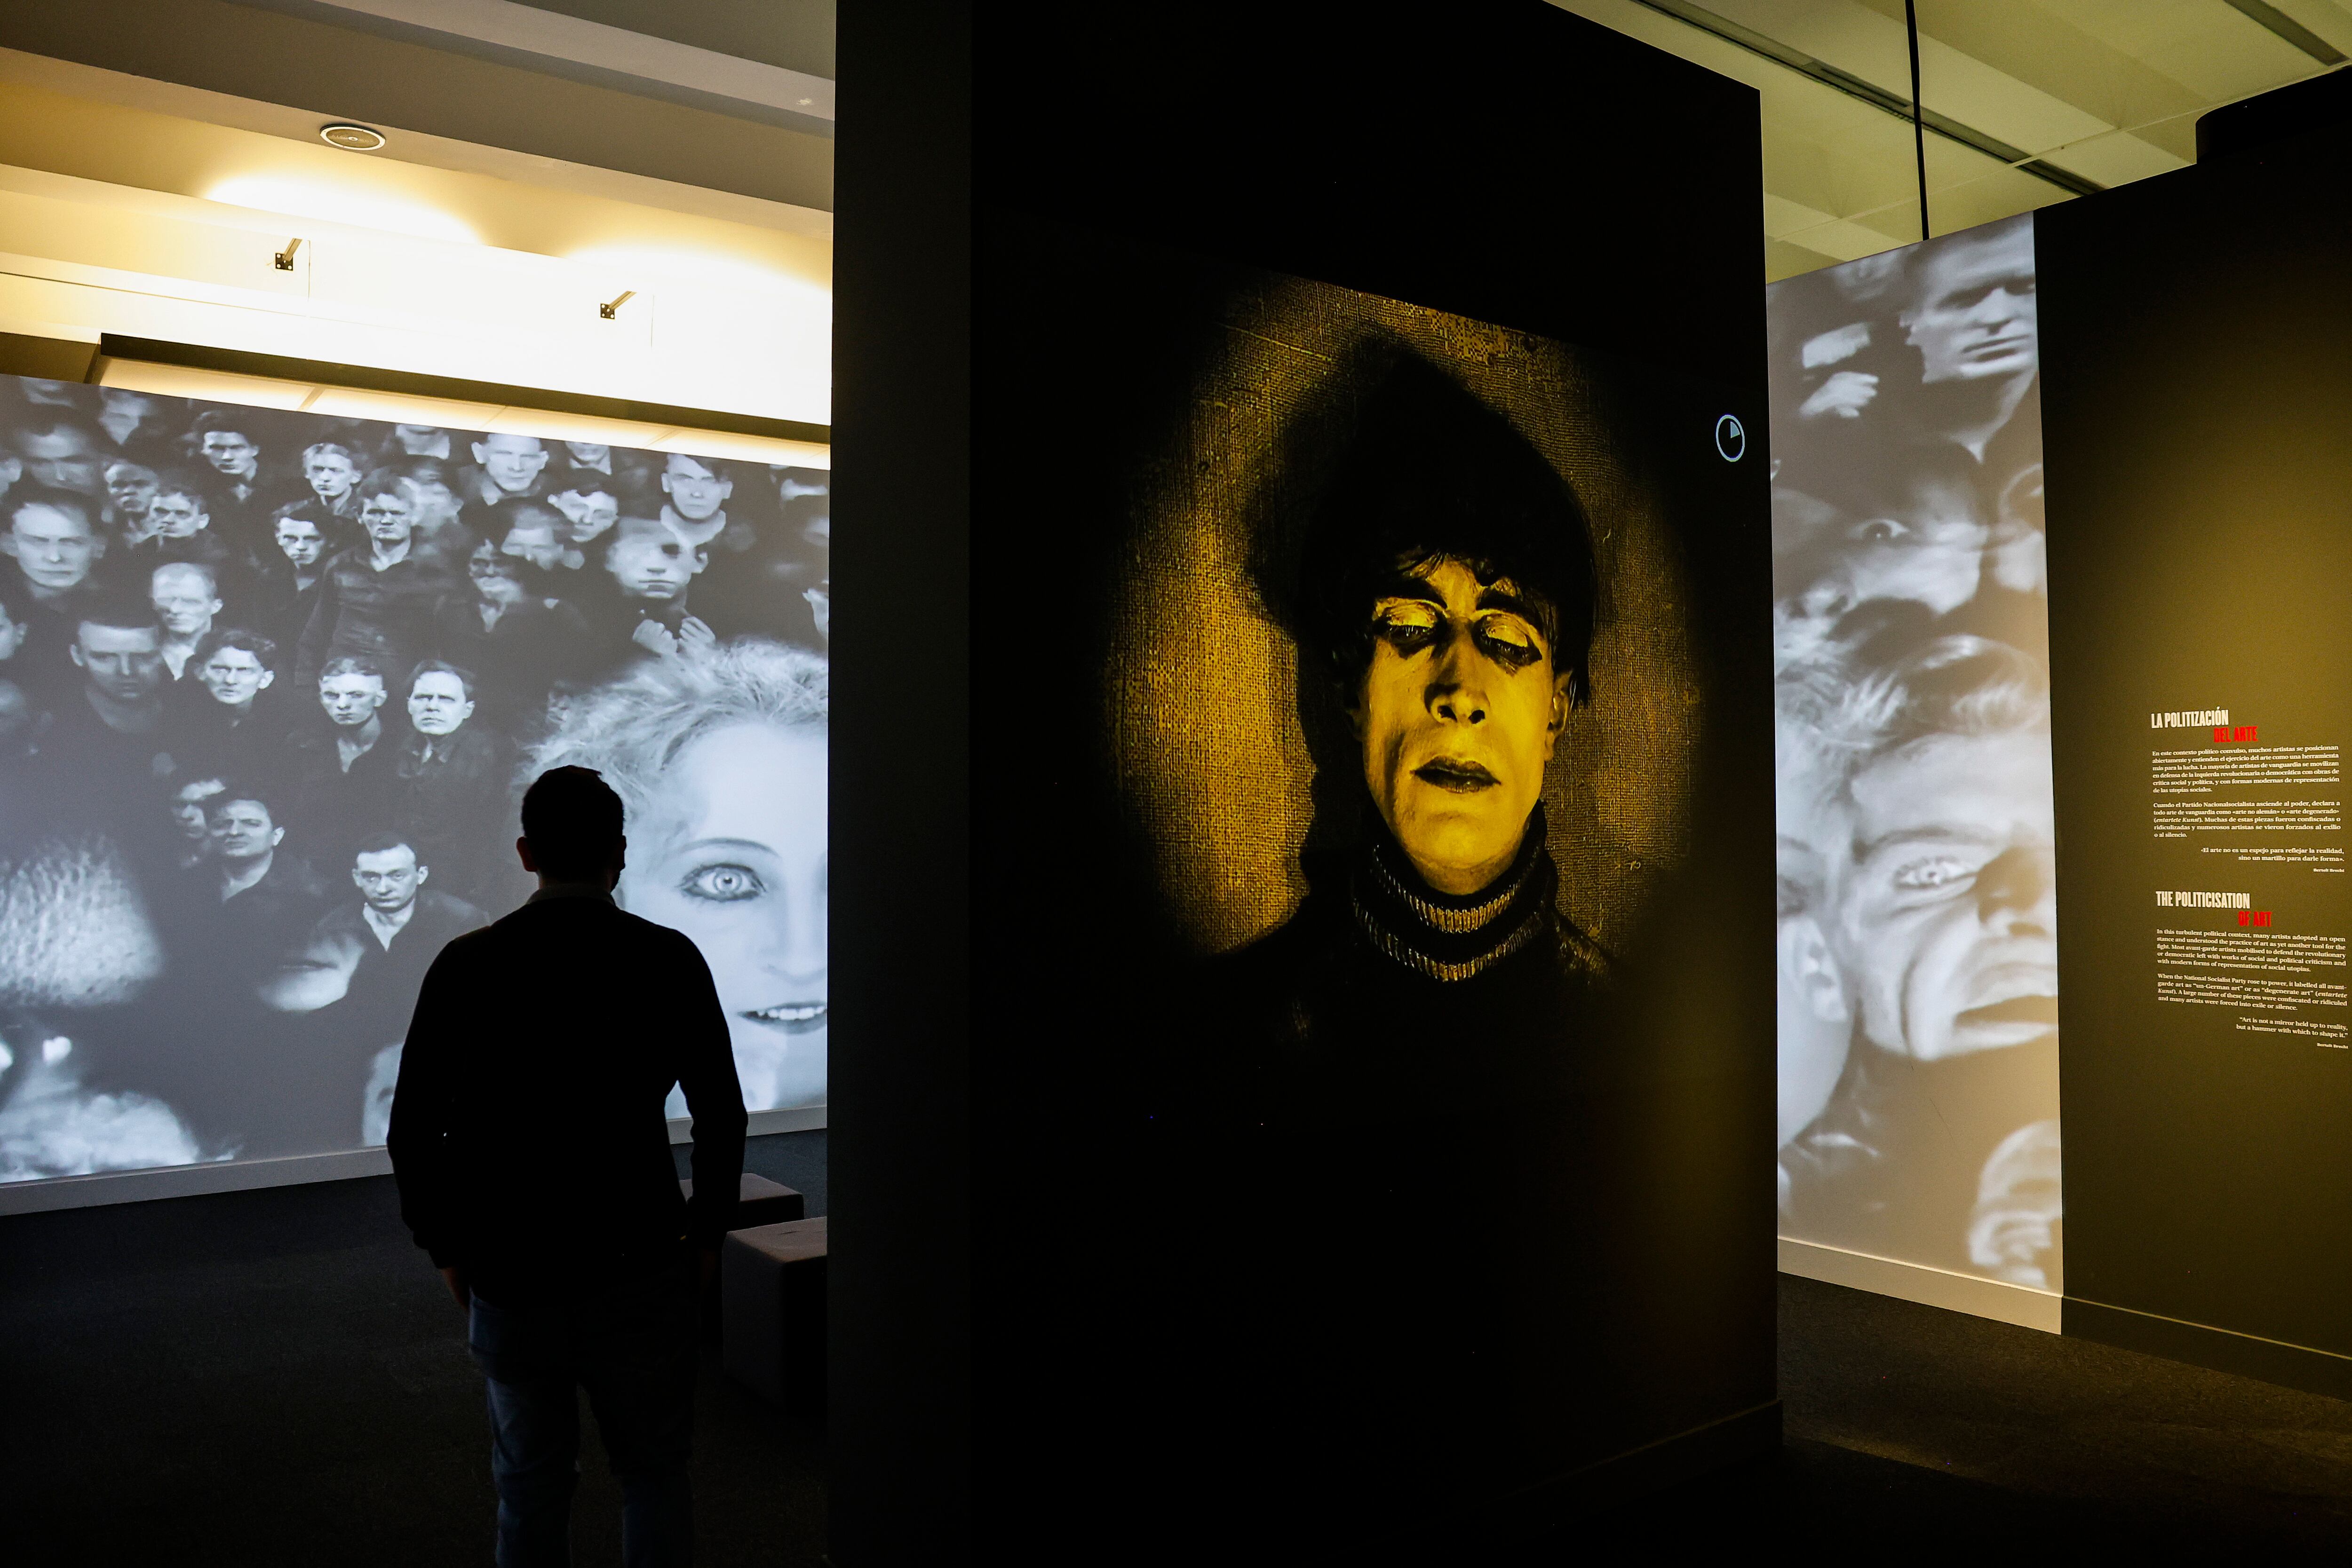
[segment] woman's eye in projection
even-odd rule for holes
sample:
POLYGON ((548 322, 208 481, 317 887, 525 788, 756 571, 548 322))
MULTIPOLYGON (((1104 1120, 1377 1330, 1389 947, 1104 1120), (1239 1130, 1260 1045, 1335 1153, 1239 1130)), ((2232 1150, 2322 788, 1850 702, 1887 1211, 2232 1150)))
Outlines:
POLYGON ((1855 531, 1854 536, 1858 542, 1873 545, 1881 545, 1895 542, 1907 536, 1911 530, 1896 521, 1887 518, 1874 518, 1861 525, 1855 531))
POLYGON ((1894 885, 1903 890, 1932 892, 1947 890, 1972 879, 1976 868, 1958 858, 1948 855, 1936 855, 1908 862, 1897 868, 1893 876, 1894 885))
POLYGON ((715 864, 698 868, 684 880, 680 889, 688 895, 716 903, 733 903, 758 896, 766 890, 759 876, 749 868, 736 864, 715 864))

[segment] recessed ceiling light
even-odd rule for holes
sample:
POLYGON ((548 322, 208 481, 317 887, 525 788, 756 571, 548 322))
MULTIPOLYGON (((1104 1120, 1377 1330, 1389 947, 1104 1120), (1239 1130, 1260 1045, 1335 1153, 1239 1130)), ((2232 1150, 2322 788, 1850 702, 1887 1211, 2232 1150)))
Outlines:
POLYGON ((322 127, 320 133, 324 141, 340 148, 355 151, 375 151, 386 145, 386 138, 381 133, 369 128, 354 124, 338 123, 322 127))

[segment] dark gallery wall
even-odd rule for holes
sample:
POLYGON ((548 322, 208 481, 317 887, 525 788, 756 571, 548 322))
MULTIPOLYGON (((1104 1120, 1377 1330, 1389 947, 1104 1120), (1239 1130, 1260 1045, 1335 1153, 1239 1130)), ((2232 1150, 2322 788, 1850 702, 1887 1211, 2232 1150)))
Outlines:
POLYGON ((2352 143, 2339 129, 2238 154, 2039 214, 2048 499, 2067 1185, 2067 1332, 2339 1395, 2352 1392, 2352 1061, 2344 941, 2352 931, 2339 758, 2352 725, 2352 235, 2340 172, 2352 143))
MULTIPOLYGON (((833 1559, 844 1567, 953 1561, 1013 1544, 1039 1563, 1179 1554, 1307 1559, 1417 1531, 1535 1530, 1608 1497, 1775 1442, 1773 1308, 1768 539, 1765 465, 1717 455, 1717 421, 1733 414, 1766 450, 1755 94, 1543 4, 1513 1, 1398 19, 1336 5, 1199 5, 1148 14, 1065 5, 842 16, 835 454, 840 502, 833 923, 840 1057, 834 1091, 833 1559), (1306 279, 1466 319, 1502 359, 1566 353, 1633 435, 1591 437, 1592 463, 1638 478, 1654 515, 1675 519, 1675 601, 1654 609, 1692 628, 1677 703, 1704 738, 1666 779, 1619 778, 1603 816, 1678 790, 1693 827, 1666 857, 1602 1041, 1629 1097, 1561 1124, 1562 1170, 1612 1151, 1555 1264, 1600 1315, 1561 1321, 1539 1376, 1555 1432, 1480 1471, 1439 1463, 1449 1433, 1402 1433, 1376 1508, 1335 1512, 1310 1450, 1291 1483, 1266 1472, 1255 1390, 1212 1364, 1213 1398, 1168 1374, 1213 1354, 1190 1304, 1248 1295, 1243 1235, 1266 1236, 1240 1172, 1154 1138, 1145 1060, 1161 1068, 1185 971, 1113 758, 1113 585, 1132 577, 1138 462, 1185 417, 1203 349, 1239 297, 1306 279), (1676 235, 1636 252, 1603 235, 1676 235)), ((1431 1301, 1471 1264, 1424 1202, 1455 1173, 1408 1127, 1363 1170, 1360 1211, 1406 1301, 1431 1301)), ((1409 1408, 1431 1349, 1405 1324, 1385 1376, 1409 1408)))

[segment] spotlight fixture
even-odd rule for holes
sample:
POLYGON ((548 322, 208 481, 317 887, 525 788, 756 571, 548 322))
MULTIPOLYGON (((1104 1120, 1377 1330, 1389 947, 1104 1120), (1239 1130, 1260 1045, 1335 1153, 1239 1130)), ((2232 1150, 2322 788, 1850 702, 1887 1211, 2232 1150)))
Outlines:
POLYGON ((368 152, 378 150, 385 146, 387 139, 380 132, 361 125, 346 123, 336 123, 322 127, 320 131, 320 138, 331 145, 346 150, 368 152))
POLYGON ((615 319, 619 309, 626 301, 635 296, 635 290, 626 290, 611 301, 599 303, 598 308, 599 315, 603 319, 611 320, 615 319))

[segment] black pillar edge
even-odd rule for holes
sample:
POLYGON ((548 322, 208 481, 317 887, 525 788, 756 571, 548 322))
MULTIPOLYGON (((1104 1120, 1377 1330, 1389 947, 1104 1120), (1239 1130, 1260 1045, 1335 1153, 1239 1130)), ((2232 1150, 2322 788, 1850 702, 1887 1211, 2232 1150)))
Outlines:
POLYGON ((2158 1314, 2069 1297, 2063 1301, 2062 1331, 2065 1335, 2339 1399, 2352 1399, 2352 1357, 2158 1314))

